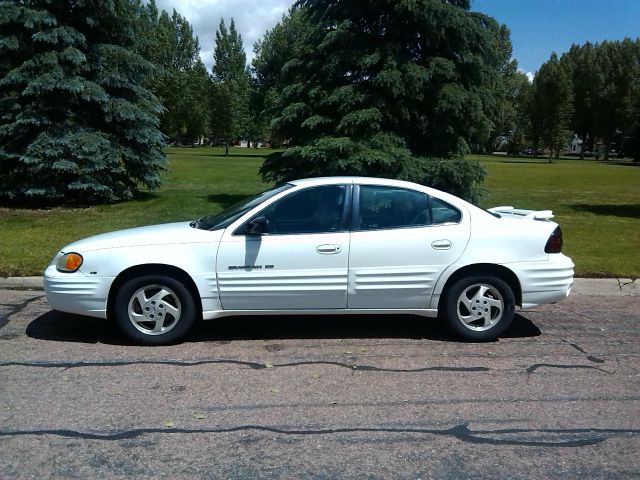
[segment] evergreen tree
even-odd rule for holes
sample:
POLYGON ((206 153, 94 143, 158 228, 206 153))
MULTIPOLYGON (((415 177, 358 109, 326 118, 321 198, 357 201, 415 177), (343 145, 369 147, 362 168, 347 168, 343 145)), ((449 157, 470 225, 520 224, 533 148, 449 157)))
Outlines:
POLYGON ((225 155, 227 155, 230 142, 241 136, 248 137, 249 105, 251 83, 246 63, 246 55, 243 48, 242 37, 236 30, 233 18, 227 31, 224 19, 221 19, 216 35, 213 70, 213 86, 211 112, 211 126, 214 137, 220 137, 225 143, 225 155))
POLYGON ((446 189, 467 198, 474 197, 475 184, 483 179, 484 172, 478 164, 460 160, 472 145, 485 145, 502 104, 495 96, 500 91, 503 39, 498 24, 490 17, 469 11, 470 1, 398 0, 374 0, 366 4, 338 0, 302 0, 297 3, 307 9, 315 28, 312 48, 286 64, 284 89, 273 126, 282 138, 287 138, 290 146, 285 152, 271 156, 264 163, 261 172, 269 180, 287 180, 293 177, 333 174, 356 174, 404 178, 446 189))
POLYGON ((158 115, 162 109, 156 98, 143 86, 152 65, 132 51, 134 31, 135 5, 126 0, 25 0, 0 3, 0 197, 15 202, 47 204, 109 202, 130 198, 142 187, 154 188, 160 185, 160 175, 166 160, 162 150, 163 138, 158 128, 158 115))
POLYGON ((149 79, 148 84, 149 88, 161 101, 165 109, 161 117, 161 130, 172 143, 192 143, 206 134, 209 118, 209 76, 199 56, 200 48, 198 38, 193 33, 192 27, 188 21, 174 10, 170 16, 166 11, 159 12, 153 0, 147 4, 140 6, 140 15, 136 40, 136 50, 156 66, 154 73, 149 79))
POLYGON ((277 137, 277 132, 273 132, 270 127, 274 116, 274 112, 285 85, 282 72, 287 63, 312 48, 312 34, 315 28, 299 6, 293 6, 272 29, 267 31, 262 39, 254 44, 254 51, 255 55, 252 61, 252 69, 255 80, 254 95, 251 102, 253 122, 259 135, 270 139, 273 146, 279 146, 285 139, 277 137))
POLYGON ((555 52, 548 61, 543 64, 537 73, 533 81, 530 108, 531 130, 536 147, 540 142, 550 150, 549 163, 553 156, 558 157, 560 152, 565 146, 569 137, 569 122, 573 107, 573 98, 571 78, 568 70, 558 59, 555 52))

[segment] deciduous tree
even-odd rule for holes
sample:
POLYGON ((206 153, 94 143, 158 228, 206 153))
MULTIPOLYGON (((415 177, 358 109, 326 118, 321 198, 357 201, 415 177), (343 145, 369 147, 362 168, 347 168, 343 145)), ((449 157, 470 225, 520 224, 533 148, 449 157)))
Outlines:
POLYGON ((603 42, 596 50, 596 58, 597 72, 603 78, 600 82, 602 88, 597 94, 595 101, 595 119, 594 124, 596 136, 602 139, 606 147, 605 152, 605 159, 608 159, 611 146, 614 141, 619 145, 624 141, 625 131, 629 132, 634 116, 637 112, 635 108, 638 94, 637 86, 640 75, 640 39, 633 41, 629 39, 616 42, 603 42))
POLYGON ((573 110, 569 125, 570 129, 583 140, 581 155, 583 159, 586 148, 592 148, 594 138, 597 113, 596 108, 597 98, 603 87, 604 76, 599 74, 597 65, 595 52, 598 46, 588 42, 581 46, 572 45, 568 52, 563 55, 560 60, 570 72, 573 92, 573 110))
POLYGON ((506 148, 507 153, 511 155, 517 155, 525 145, 526 141, 526 135, 529 130, 529 115, 528 108, 530 104, 530 98, 532 86, 530 81, 526 74, 522 72, 517 72, 506 79, 507 88, 507 92, 505 104, 505 113, 503 121, 503 129, 507 143, 506 148))
POLYGON ((573 94, 570 72, 558 59, 555 52, 548 61, 544 63, 536 74, 533 82, 529 108, 531 124, 531 135, 535 145, 538 146, 539 142, 550 150, 549 163, 554 155, 558 157, 560 152, 565 146, 569 137, 569 122, 573 107, 573 94))

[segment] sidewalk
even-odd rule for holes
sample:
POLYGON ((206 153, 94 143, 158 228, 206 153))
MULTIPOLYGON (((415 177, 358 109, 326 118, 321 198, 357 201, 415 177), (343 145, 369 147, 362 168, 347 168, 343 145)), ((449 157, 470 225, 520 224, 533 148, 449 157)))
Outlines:
MULTIPOLYGON (((633 280, 612 278, 604 279, 580 278, 575 278, 572 293, 576 294, 585 295, 620 296, 640 295, 640 279, 633 280)), ((0 289, 43 290, 43 282, 42 277, 0 277, 0 289)))

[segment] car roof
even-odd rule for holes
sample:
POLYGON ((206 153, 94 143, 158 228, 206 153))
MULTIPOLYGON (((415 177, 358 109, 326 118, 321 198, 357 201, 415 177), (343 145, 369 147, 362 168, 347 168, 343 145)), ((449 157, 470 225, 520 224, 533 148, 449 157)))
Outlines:
POLYGON ((417 188, 422 190, 428 188, 418 184, 410 182, 399 180, 384 178, 349 176, 337 176, 333 177, 320 177, 300 179, 288 182, 289 183, 298 186, 326 185, 329 184, 348 184, 353 183, 366 185, 367 184, 404 187, 416 189, 417 188))

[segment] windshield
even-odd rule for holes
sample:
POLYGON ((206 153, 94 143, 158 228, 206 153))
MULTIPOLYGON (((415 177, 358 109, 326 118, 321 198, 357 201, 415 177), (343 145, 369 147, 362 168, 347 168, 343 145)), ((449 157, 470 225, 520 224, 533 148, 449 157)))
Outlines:
POLYGON ((283 184, 271 188, 265 191, 243 200, 240 202, 215 215, 209 215, 193 221, 190 225, 195 228, 212 231, 222 229, 228 226, 247 212, 275 195, 292 187, 293 185, 287 184, 283 184))

